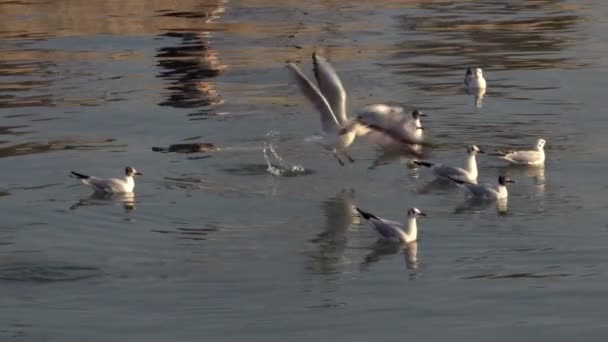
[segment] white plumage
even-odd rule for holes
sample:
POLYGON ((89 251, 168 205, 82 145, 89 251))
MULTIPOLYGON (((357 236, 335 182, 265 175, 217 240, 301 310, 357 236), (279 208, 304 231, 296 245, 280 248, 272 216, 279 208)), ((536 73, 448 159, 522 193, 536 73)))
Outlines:
POLYGON ((83 174, 72 171, 71 174, 81 180, 81 182, 91 187, 95 192, 102 193, 129 193, 133 192, 135 186, 134 175, 143 175, 132 167, 125 167, 125 178, 100 178, 92 176, 88 176, 83 174))
POLYGON ((427 215, 416 208, 412 208, 408 210, 408 220, 407 227, 398 222, 388 220, 378 217, 359 208, 356 208, 359 213, 378 234, 381 239, 395 242, 408 243, 416 241, 418 232, 416 219, 420 216, 425 216, 427 215))

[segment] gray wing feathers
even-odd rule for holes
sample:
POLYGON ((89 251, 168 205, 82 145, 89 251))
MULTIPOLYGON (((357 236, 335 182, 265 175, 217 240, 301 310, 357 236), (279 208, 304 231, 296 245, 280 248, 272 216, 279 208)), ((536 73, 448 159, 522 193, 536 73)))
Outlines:
POLYGON ((442 165, 437 165, 433 167, 433 171, 437 176, 456 179, 458 180, 467 181, 469 179, 467 171, 461 168, 442 165))
POLYGON ((403 112, 391 110, 390 111, 385 108, 377 106, 374 107, 370 106, 372 108, 367 108, 356 117, 359 123, 371 129, 387 135, 397 141, 407 144, 414 144, 420 142, 415 136, 415 128, 412 130, 413 119, 411 121, 404 117, 403 112))
POLYGON ((536 151, 517 151, 515 152, 507 153, 503 158, 510 160, 514 162, 525 164, 533 163, 537 163, 541 158, 540 157, 540 153, 536 151))
POLYGON ((336 118, 329 104, 318 88, 309 80, 295 64, 290 63, 286 66, 291 70, 295 80, 300 89, 309 100, 321 114, 321 121, 323 132, 330 132, 338 130, 340 123, 336 118))
POLYGON ((402 231, 402 224, 397 222, 380 219, 370 219, 369 221, 373 227, 379 235, 386 239, 403 240, 402 231))
POLYGON ((314 73, 321 92, 326 99, 340 125, 344 125, 347 121, 346 110, 346 93, 339 77, 332 65, 323 57, 316 54, 313 54, 314 73))
POLYGON ((110 192, 122 192, 125 184, 123 180, 117 179, 111 178, 113 179, 101 179, 93 177, 87 179, 85 183, 99 191, 110 192))

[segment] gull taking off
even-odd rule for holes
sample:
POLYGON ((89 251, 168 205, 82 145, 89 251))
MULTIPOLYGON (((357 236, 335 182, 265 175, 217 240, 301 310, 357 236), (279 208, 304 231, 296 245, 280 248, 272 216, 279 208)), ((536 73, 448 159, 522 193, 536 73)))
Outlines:
POLYGON ((515 151, 511 151, 503 153, 501 152, 493 154, 498 156, 502 159, 506 160, 513 164, 520 165, 529 165, 534 166, 543 165, 545 160, 545 155, 544 148, 546 141, 542 138, 537 140, 536 149, 534 150, 515 151))
POLYGON ((427 215, 416 208, 408 209, 408 221, 406 230, 404 232, 404 225, 398 222, 386 220, 364 211, 359 208, 355 208, 359 213, 378 234, 381 239, 395 242, 408 243, 416 241, 418 232, 416 219, 420 216, 425 216, 427 215))
POLYGON ((423 127, 421 123, 421 116, 425 116, 418 110, 414 110, 409 117, 405 114, 403 108, 398 106, 390 106, 382 104, 372 104, 364 107, 359 113, 356 118, 356 122, 362 126, 364 126, 391 138, 396 141, 406 144, 418 144, 422 142, 423 138, 423 127))
POLYGON ((135 186, 134 179, 134 175, 143 175, 133 168, 129 166, 125 168, 125 177, 121 179, 119 178, 110 178, 106 179, 89 176, 72 171, 71 174, 78 178, 85 184, 93 188, 95 192, 102 193, 129 193, 133 192, 135 186))
POLYGON ((323 57, 313 53, 312 57, 315 77, 318 83, 318 87, 304 75, 302 71, 293 63, 289 63, 287 66, 292 72, 299 87, 304 94, 313 104, 320 113, 322 128, 323 132, 318 142, 326 149, 332 152, 334 156, 343 167, 344 164, 338 155, 340 154, 346 157, 349 161, 354 162, 346 150, 354 141, 356 134, 356 125, 348 121, 346 113, 346 93, 339 77, 334 69, 328 61, 323 57))
POLYGON ((514 181, 502 175, 498 177, 498 182, 496 185, 484 184, 476 184, 462 181, 458 179, 450 178, 453 181, 462 186, 474 197, 490 200, 500 200, 507 199, 508 195, 507 186, 506 188, 507 183, 514 183, 514 181))
POLYGON ((422 161, 413 161, 415 164, 431 168, 431 169, 436 176, 442 178, 447 178, 469 183, 476 183, 478 173, 476 159, 477 153, 485 153, 474 145, 467 146, 467 160, 465 168, 456 167, 422 161))
POLYGON ((465 74, 464 83, 467 88, 472 89, 479 89, 486 88, 486 81, 483 76, 483 72, 481 68, 474 68, 473 72, 470 67, 468 67, 465 74))

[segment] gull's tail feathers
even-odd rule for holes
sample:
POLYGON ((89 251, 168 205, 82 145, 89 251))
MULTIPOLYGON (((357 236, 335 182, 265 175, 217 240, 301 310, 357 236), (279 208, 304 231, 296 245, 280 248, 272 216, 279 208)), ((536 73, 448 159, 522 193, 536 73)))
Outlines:
POLYGON ((356 208, 356 209, 362 217, 366 220, 370 219, 371 218, 375 219, 379 219, 379 218, 372 214, 364 211, 361 209, 357 207, 356 208))
POLYGON ((413 163, 420 166, 431 167, 435 164, 432 163, 423 161, 415 161, 417 160, 413 161, 413 163))
POLYGON ((80 173, 79 173, 72 171, 71 170, 71 174, 76 177, 80 179, 88 179, 91 177, 80 173))

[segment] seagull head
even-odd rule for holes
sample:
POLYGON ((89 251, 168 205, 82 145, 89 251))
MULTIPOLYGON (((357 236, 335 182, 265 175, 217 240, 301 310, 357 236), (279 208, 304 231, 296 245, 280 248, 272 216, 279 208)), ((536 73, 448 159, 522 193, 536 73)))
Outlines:
POLYGON ((483 78, 483 72, 481 68, 475 68, 475 74, 476 78, 483 78))
POLYGON ((135 175, 142 175, 142 173, 137 171, 136 169, 130 166, 128 166, 125 168, 125 172, 126 176, 131 177, 135 175))
POLYGON ((420 119, 420 117, 424 117, 426 116, 423 112, 416 109, 417 110, 412 111, 412 118, 415 119, 420 119))
POLYGON ((417 208, 413 207, 408 210, 408 217, 415 218, 421 216, 428 216, 417 208))
POLYGON ((506 186, 508 182, 509 183, 516 183, 513 180, 503 175, 500 175, 498 179, 498 181, 499 185, 504 186, 506 186))
POLYGON ((471 145, 467 147, 467 153, 470 155, 476 155, 478 153, 485 153, 485 152, 481 150, 475 145, 471 145))
POLYGON ((423 116, 427 116, 422 113, 422 112, 418 110, 414 110, 412 113, 412 117, 414 121, 416 126, 415 128, 418 130, 424 130, 423 126, 421 125, 420 118, 423 116))
POLYGON ((472 74, 471 68, 469 67, 467 67, 466 71, 465 76, 471 76, 472 74))
POLYGON ((542 150, 544 147, 546 143, 546 141, 545 140, 541 138, 542 139, 538 139, 537 144, 537 148, 538 150, 542 150))

